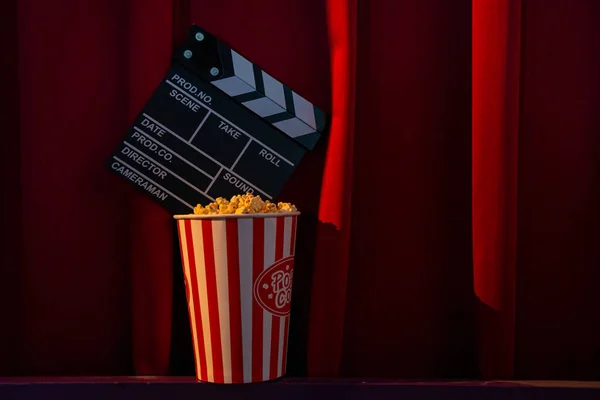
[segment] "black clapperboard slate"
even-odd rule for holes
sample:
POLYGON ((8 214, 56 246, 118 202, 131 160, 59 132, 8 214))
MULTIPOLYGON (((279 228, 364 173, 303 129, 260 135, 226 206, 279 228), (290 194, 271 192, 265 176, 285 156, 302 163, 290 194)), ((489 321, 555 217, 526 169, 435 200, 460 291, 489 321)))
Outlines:
POLYGON ((306 152, 314 147, 325 127, 325 115, 321 110, 203 29, 195 25, 190 28, 186 43, 174 53, 173 64, 107 163, 108 168, 137 187, 174 214, 189 213, 197 203, 205 204, 219 197, 229 198, 234 195, 250 192, 265 199, 274 199, 306 152))

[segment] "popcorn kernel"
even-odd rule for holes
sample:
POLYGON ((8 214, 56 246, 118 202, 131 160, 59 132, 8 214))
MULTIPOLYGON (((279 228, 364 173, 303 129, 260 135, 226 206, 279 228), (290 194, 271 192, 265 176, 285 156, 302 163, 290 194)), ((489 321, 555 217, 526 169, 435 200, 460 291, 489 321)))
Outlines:
POLYGON ((293 204, 280 202, 276 204, 267 200, 263 200, 259 195, 255 196, 251 193, 247 193, 242 195, 235 195, 229 200, 222 197, 217 198, 215 201, 204 206, 198 204, 194 209, 194 214, 199 215, 239 214, 281 213, 297 212, 297 208, 293 204))

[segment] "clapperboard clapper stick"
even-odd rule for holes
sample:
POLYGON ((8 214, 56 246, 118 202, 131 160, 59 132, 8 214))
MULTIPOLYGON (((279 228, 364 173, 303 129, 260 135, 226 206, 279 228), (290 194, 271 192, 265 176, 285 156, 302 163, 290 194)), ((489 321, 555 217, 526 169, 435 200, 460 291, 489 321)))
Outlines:
POLYGON ((218 197, 226 197, 249 192, 267 199, 275 198, 306 151, 312 149, 325 129, 326 118, 321 110, 202 28, 192 25, 185 44, 175 52, 173 64, 107 163, 107 167, 146 193, 174 214, 190 213, 196 204, 212 201, 218 197))

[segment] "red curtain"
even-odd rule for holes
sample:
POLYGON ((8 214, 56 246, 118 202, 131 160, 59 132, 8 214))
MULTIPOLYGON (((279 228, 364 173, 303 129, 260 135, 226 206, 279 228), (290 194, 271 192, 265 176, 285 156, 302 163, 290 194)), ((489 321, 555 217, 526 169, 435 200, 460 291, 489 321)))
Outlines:
POLYGON ((515 308, 517 216, 518 149, 521 64, 522 0, 473 2, 472 95, 472 189, 474 291, 477 296, 478 347, 478 358, 483 374, 509 378, 514 373, 515 351, 515 308))
MULTIPOLYGON (((342 352, 337 367, 323 373, 367 377, 451 377, 476 376, 473 359, 473 313, 470 210, 471 80, 471 1, 409 1, 359 2, 357 21, 356 111, 352 198, 350 254, 342 352)), ((320 357, 327 357, 329 352, 325 350, 320 357)))
POLYGON ((600 379, 600 292, 595 288, 600 280, 598 177, 600 154, 600 2, 589 0, 393 0, 375 1, 341 0, 238 1, 175 0, 77 1, 14 0, 2 3, 3 46, 13 57, 2 58, 6 89, 1 95, 5 126, 3 146, 3 243, 0 294, 3 327, 0 331, 0 375, 193 374, 183 287, 172 221, 167 213, 105 170, 102 165, 169 66, 173 42, 177 43, 191 21, 208 29, 328 112, 332 117, 329 135, 299 165, 280 197, 296 203, 303 212, 298 234, 289 370, 294 375, 411 378, 453 378, 600 379))
POLYGON ((473 1, 473 243, 475 292, 478 298, 477 312, 479 365, 484 376, 571 379, 600 379, 600 314, 595 311, 600 304, 600 296, 594 285, 600 275, 598 235, 598 151, 600 80, 596 72, 600 66, 600 3, 593 1, 567 1, 513 0, 509 1, 473 1))
POLYGON ((13 273, 2 277, 2 290, 9 298, 3 303, 12 318, 6 322, 13 359, 8 361, 9 371, 22 374, 129 374, 134 372, 132 359, 138 372, 166 373, 169 354, 169 329, 171 318, 172 229, 169 215, 125 185, 119 185, 101 166, 168 66, 171 49, 171 4, 163 1, 140 2, 132 1, 63 1, 60 6, 42 1, 24 0, 14 3, 14 11, 6 20, 16 30, 10 37, 17 49, 11 56, 18 67, 8 80, 17 84, 15 94, 5 99, 21 108, 16 120, 19 128, 5 133, 10 164, 2 173, 12 185, 6 190, 4 211, 10 217, 3 221, 7 250, 2 269, 13 273))

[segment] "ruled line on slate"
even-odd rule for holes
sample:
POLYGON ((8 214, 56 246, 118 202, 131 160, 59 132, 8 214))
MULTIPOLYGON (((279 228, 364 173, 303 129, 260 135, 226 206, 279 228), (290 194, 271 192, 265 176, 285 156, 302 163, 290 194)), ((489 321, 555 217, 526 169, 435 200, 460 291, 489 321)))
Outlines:
POLYGON ((208 118, 212 112, 212 111, 209 110, 209 111, 200 123, 199 125, 189 140, 188 143, 191 143, 197 134, 208 118))
POLYGON ((250 145, 253 140, 251 137, 250 139, 238 156, 234 163, 232 164, 231 169, 233 170, 250 145))
MULTIPOLYGON (((214 201, 214 198, 213 198, 186 180, 163 165, 159 162, 153 159, 153 162, 158 166, 169 173, 194 190, 203 195, 214 201)), ((126 141, 122 142, 132 149, 139 152, 140 150, 126 141)))
POLYGON ((223 168, 221 168, 216 175, 209 185, 206 189, 206 192, 208 192, 211 188, 217 179, 219 175, 223 170, 223 168))
POLYGON ((190 208, 193 209, 194 207, 179 197, 155 182, 155 181, 147 177, 145 174, 141 173, 136 169, 116 156, 113 156, 113 158, 129 168, 140 176, 142 177, 173 197, 190 208))
POLYGON ((269 199, 273 198, 267 193, 259 188, 255 185, 231 170, 221 163, 203 151, 194 145, 188 142, 180 136, 144 112, 142 115, 159 126, 167 132, 171 134, 206 157, 208 158, 246 184, 262 194, 269 199))
POLYGON ((258 143, 266 149, 272 153, 278 156, 278 157, 292 166, 294 166, 294 164, 286 158, 262 142, 246 132, 246 131, 240 128, 235 124, 230 121, 200 101, 195 98, 194 96, 178 86, 169 81, 164 81, 168 84, 178 90, 184 94, 190 99, 203 107, 213 113, 227 123, 235 128, 239 131, 258 143))
POLYGON ((162 146, 163 148, 171 153, 194 169, 211 179, 214 178, 214 177, 196 166, 190 162, 186 159, 177 154, 177 152, 176 152, 160 142, 155 139, 151 137, 147 133, 136 127, 133 128, 140 134, 144 134, 146 138, 150 139, 155 143, 158 145, 162 146))

